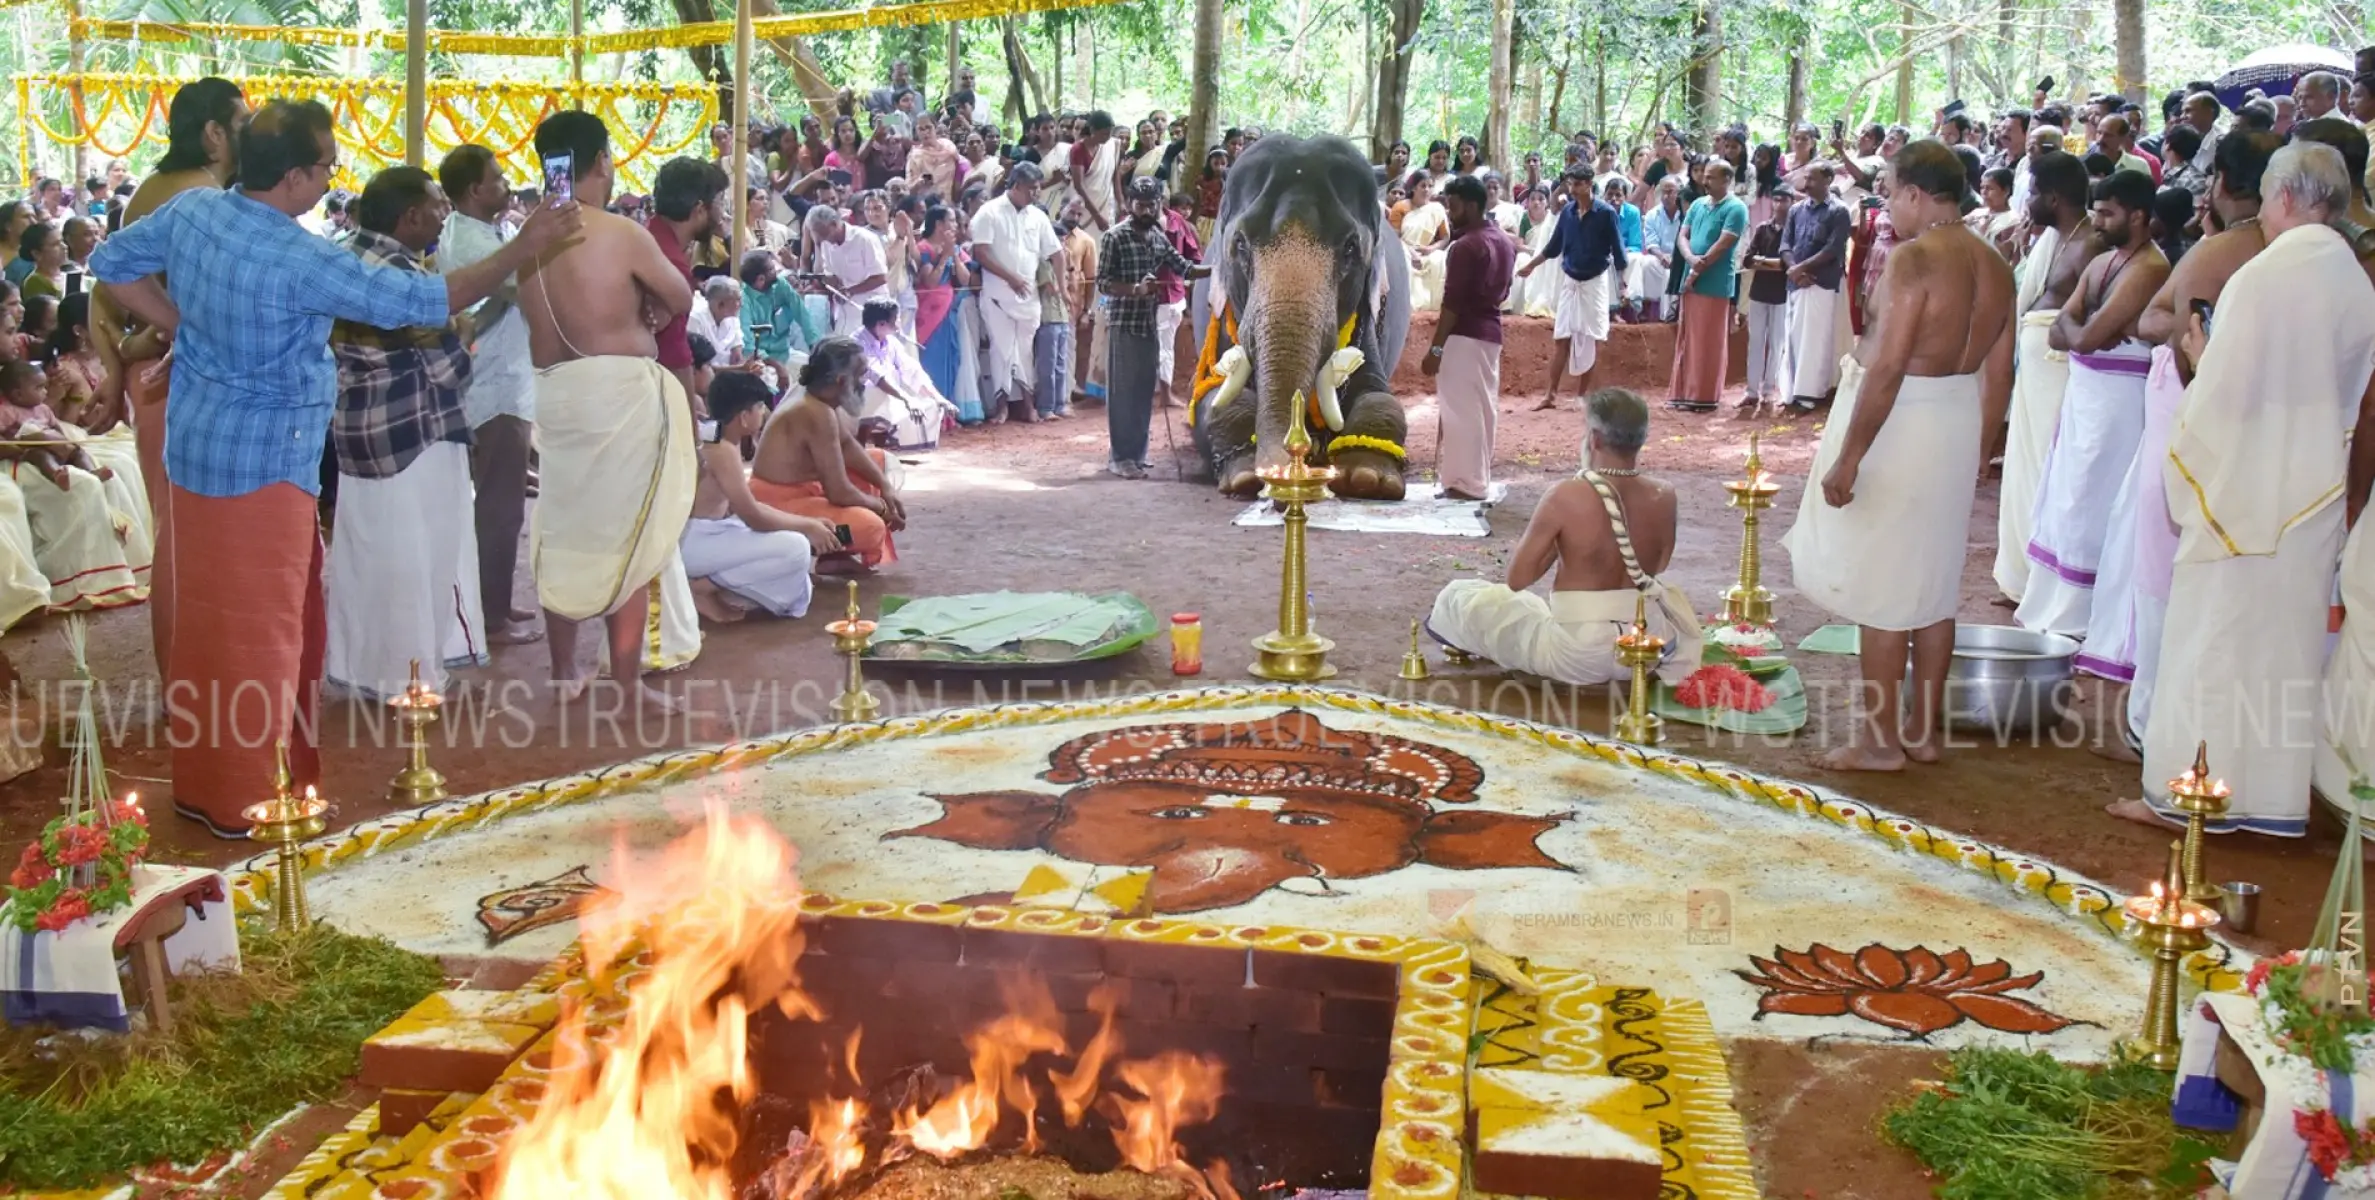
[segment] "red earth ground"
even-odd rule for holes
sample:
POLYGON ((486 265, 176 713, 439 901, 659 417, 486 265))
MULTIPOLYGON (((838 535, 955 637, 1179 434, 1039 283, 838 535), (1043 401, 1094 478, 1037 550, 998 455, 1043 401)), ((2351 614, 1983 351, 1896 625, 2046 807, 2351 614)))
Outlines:
MULTIPOLYGON (((1203 614, 1208 683, 1244 682, 1249 639, 1274 627, 1278 539, 1227 524, 1240 505, 1180 476, 1193 454, 1176 412, 1154 434, 1155 479, 1128 483, 1103 474, 1103 414, 1093 409, 1070 421, 955 433, 911 477, 911 530, 899 536, 901 562, 860 589, 869 613, 883 595, 1031 588, 1134 591, 1157 611, 1203 614)), ((1674 730, 1676 750, 1833 786, 1881 807, 2054 861, 2116 888, 2139 889, 2162 866, 2169 836, 2103 816, 2103 804, 2138 792, 2138 770, 2091 756, 2080 730, 2037 744, 1962 749, 1941 766, 1890 777, 1837 777, 1816 765, 1829 734, 1845 729, 1849 658, 1798 656, 1815 702, 1809 729, 1793 740, 1737 738, 1687 726, 1674 730)), ((507 648, 464 689, 501 698, 484 745, 438 746, 434 760, 456 795, 594 767, 667 746, 818 723, 839 676, 823 621, 842 606, 842 592, 820 587, 816 614, 796 622, 757 620, 710 630, 701 658, 668 683, 704 710, 695 726, 559 724, 538 683, 546 674, 545 647, 507 648)), ((1550 348, 1545 322, 1511 323, 1496 460, 1512 494, 1492 514, 1489 540, 1314 533, 1310 563, 1314 607, 1346 686, 1407 694, 1395 673, 1413 620, 1449 577, 1498 573, 1543 488, 1577 469, 1582 426, 1575 405, 1534 413, 1550 348)), ((1930 1191, 1920 1165, 1876 1136, 1875 1119, 1941 1063, 1926 1047, 1738 1040, 1727 1048, 1765 1193, 1778 1199, 1905 1200, 1930 1191)), ((1684 531, 1671 571, 1705 611, 1734 579, 1740 526, 1718 481, 1736 477, 1749 432, 1763 430, 1766 464, 1784 485, 1764 541, 1782 634, 1792 643, 1827 620, 1796 598, 1778 535, 1792 521, 1822 417, 1684 416, 1658 409, 1643 464, 1679 487, 1684 531)), ((2219 839, 2214 850, 2217 878, 2254 880, 2266 889, 2258 948, 2296 946, 2308 936, 2339 844, 2339 828, 2321 811, 2307 840, 2219 839)), ((997 700, 1175 687, 1161 642, 1114 661, 1001 692, 995 682, 925 673, 877 680, 893 712, 973 702, 977 681, 997 700)), ((333 703, 324 714, 326 787, 342 823, 388 811, 384 791, 402 756, 365 707, 333 703)), ((1605 732, 1606 710, 1544 709, 1538 681, 1439 666, 1418 697, 1605 732)), ((98 680, 154 698, 146 609, 134 607, 94 617, 90 667, 98 680)), ((59 620, 35 620, 0 642, 56 726, 61 682, 72 677, 59 620)), ((1671 342, 1669 329, 1619 327, 1603 353, 1600 383, 1628 385, 1663 400, 1671 342)), ((109 766, 155 797, 165 794, 170 761, 141 701, 120 703, 109 766)), ((0 845, 17 846, 56 810, 66 771, 53 735, 47 767, 0 788, 0 845)), ((1985 482, 1972 518, 1963 619, 2002 624, 2008 615, 1989 604, 1997 490, 1985 482)), ((1395 381, 1410 410, 1412 463, 1432 463, 1436 413, 1412 352, 1395 381)), ((224 864, 249 851, 161 818, 157 856, 172 861, 224 864)), ((279 1172, 265 1163, 239 1191, 252 1195, 279 1172)), ((2091 729, 2099 699, 2089 693, 2077 715, 2091 729)), ((1424 347, 1431 322, 1422 315, 1411 345, 1424 347)))

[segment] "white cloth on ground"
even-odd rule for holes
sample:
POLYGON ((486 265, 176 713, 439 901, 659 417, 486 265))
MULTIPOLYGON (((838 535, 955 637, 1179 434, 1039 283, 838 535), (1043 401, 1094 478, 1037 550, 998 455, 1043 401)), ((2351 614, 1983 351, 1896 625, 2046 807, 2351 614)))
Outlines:
POLYGON ((449 689, 448 667, 487 663, 468 446, 441 441, 426 448, 396 475, 374 479, 341 474, 323 583, 328 620, 324 678, 331 685, 377 701, 403 692, 413 662, 419 662, 423 681, 440 691, 449 689))
POLYGON ((2082 638, 2087 633, 2113 510, 2142 436, 2144 382, 2149 370, 2149 346, 2131 339, 2100 354, 2070 354, 2069 377, 2051 445, 2039 479, 2027 549, 2032 570, 2014 618, 2025 629, 2082 638))
POLYGON ((680 543, 685 570, 694 578, 702 578, 780 618, 804 617, 811 601, 813 549, 806 538, 789 530, 755 531, 739 518, 730 515, 722 518, 691 518, 680 543))
POLYGON ((697 472, 691 420, 685 394, 673 375, 651 359, 605 356, 568 361, 537 373, 537 440, 542 459, 541 492, 530 521, 530 559, 541 606, 570 620, 584 620, 610 613, 656 577, 674 552, 693 501, 697 472))
POLYGON ((1790 554, 1796 588, 1821 607, 1860 626, 1895 631, 1918 630, 1956 616, 1982 438, 1978 375, 1905 378, 1887 418, 1860 464, 1849 504, 1831 507, 1819 484, 1839 458, 1865 376, 1862 365, 1847 357, 1841 363, 1841 383, 1802 497, 1799 517, 1782 542, 1790 554))
POLYGON ((1557 301, 1553 319, 1554 338, 1568 340, 1568 357, 1563 369, 1569 375, 1579 375, 1594 369, 1598 344, 1608 338, 1610 327, 1608 300, 1609 273, 1605 271, 1587 280, 1576 280, 1557 269, 1556 264, 1544 264, 1557 274, 1557 301))
POLYGON ((2024 314, 2016 331, 2016 363, 1999 493, 1997 546, 1992 574, 2001 594, 2017 602, 2025 597, 2031 573, 2028 549, 2045 462, 2052 448, 2069 376, 2067 354, 2051 349, 2047 337, 2059 310, 2024 314))

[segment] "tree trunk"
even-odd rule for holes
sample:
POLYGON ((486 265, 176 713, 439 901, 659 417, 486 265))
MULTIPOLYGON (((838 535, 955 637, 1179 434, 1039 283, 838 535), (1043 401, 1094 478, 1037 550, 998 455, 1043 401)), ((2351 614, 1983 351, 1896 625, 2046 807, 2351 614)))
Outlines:
MULTIPOLYGON (((1348 139, 1356 136, 1364 130, 1372 94, 1367 87, 1348 88, 1348 116, 1344 127, 1348 139)), ((1374 79, 1376 74, 1376 31, 1373 9, 1364 4, 1361 36, 1362 54, 1362 79, 1374 79)))
POLYGON ((1076 29, 1085 28, 1087 47, 1084 54, 1086 79, 1085 84, 1086 107, 1095 108, 1100 90, 1099 63, 1095 24, 1091 22, 1076 23, 1076 29))
MULTIPOLYGON (((723 46, 686 46, 686 52, 700 77, 711 82, 718 90, 721 112, 730 112, 733 92, 730 64, 720 52, 723 46)), ((717 19, 711 0, 671 0, 681 24, 709 23, 717 19)))
POLYGON ((1488 104, 1483 151, 1484 160, 1506 175, 1513 165, 1510 153, 1510 98, 1512 90, 1512 45, 1515 10, 1514 0, 1493 0, 1488 75, 1488 104))
POLYGON ((1900 44, 1900 60, 1897 68, 1894 102, 1894 124, 1909 125, 1911 118, 1913 67, 1912 47, 1914 36, 1915 11, 1911 3, 1901 5, 1900 44))
POLYGON ((1950 40, 1947 47, 1947 96, 1949 100, 1963 98, 1962 75, 1962 67, 1964 50, 1964 39, 1958 35, 1950 40))
POLYGON ((1693 125, 1704 135, 1722 127, 1721 54, 1723 43, 1721 0, 1702 0, 1694 20, 1693 53, 1688 82, 1689 103, 1693 125))
POLYGON ((1788 58, 1784 119, 1784 132, 1785 136, 1805 120, 1808 100, 1807 93, 1807 59, 1803 49, 1793 49, 1788 58))
POLYGON ((1595 30, 1594 41, 1594 132, 1605 138, 1609 128, 1609 116, 1607 90, 1607 41, 1605 29, 1595 30))
MULTIPOLYGON (((1424 0, 1390 0, 1392 21, 1388 51, 1377 74, 1377 99, 1371 139, 1373 156, 1382 163, 1389 145, 1403 137, 1404 114, 1409 72, 1415 53, 1414 43, 1424 12, 1424 0)), ((1200 5, 1214 0, 1198 0, 1200 5)))
POLYGON ((2357 0, 2333 0, 2332 17, 2343 46, 2359 47, 2365 41, 2366 15, 2363 5, 2357 0))
POLYGON ((2023 86, 2032 81, 2019 78, 2017 58, 2018 50, 2016 25, 2018 17, 2018 0, 1997 0, 1997 49, 1998 73, 2003 91, 1996 99, 1999 106, 2026 105, 2029 101, 2023 86))
POLYGON ((954 91, 962 60, 961 22, 947 22, 945 28, 945 55, 944 94, 954 91))
POLYGON ((2144 29, 2144 0, 2114 0, 2116 71, 2115 91, 2128 99, 2139 102, 2144 101, 2147 68, 2144 29))
POLYGON ((1046 76, 1050 89, 1048 99, 1053 104, 1044 111, 1059 112, 1065 108, 1065 87, 1068 56, 1064 29, 1060 22, 1061 14, 1050 12, 1044 18, 1049 34, 1051 66, 1046 76))
POLYGON ((1224 0, 1195 0, 1195 18, 1191 73, 1190 122, 1181 166, 1185 169, 1184 181, 1174 186, 1190 195, 1196 195, 1209 149, 1218 144, 1218 60, 1220 56, 1224 15, 1224 0))
POLYGON ((1544 67, 1537 55, 1529 60, 1525 70, 1517 121, 1525 130, 1529 137, 1538 137, 1542 126, 1544 91, 1544 67))
POLYGON ((1008 89, 1003 109, 1009 123, 1017 123, 1034 114, 1050 111, 1040 78, 1028 55, 1017 16, 1000 17, 1003 48, 1008 70, 1008 89))
POLYGON ((2061 96, 2082 97, 2088 94, 2087 68, 2089 39, 2091 34, 2092 13, 2087 0, 2078 0, 2070 9, 2070 29, 2066 67, 2060 85, 2061 96))
MULTIPOLYGON (((803 38, 794 36, 761 40, 792 76, 808 109, 829 127, 837 88, 803 38)), ((782 15, 777 0, 751 0, 754 19, 782 15)), ((611 57, 623 64, 633 56, 617 55, 611 57)), ((953 43, 955 35, 952 24, 950 36, 953 43)))
POLYGON ((1553 86, 1546 117, 1546 127, 1564 140, 1563 101, 1570 71, 1571 55, 1570 49, 1562 59, 1560 65, 1553 69, 1553 86))

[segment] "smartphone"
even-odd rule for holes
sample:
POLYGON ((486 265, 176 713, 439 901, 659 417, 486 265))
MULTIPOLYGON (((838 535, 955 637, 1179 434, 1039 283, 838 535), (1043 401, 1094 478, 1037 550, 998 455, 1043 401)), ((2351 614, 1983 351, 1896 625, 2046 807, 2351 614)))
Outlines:
POLYGON ((564 152, 545 156, 542 160, 545 189, 548 195, 562 201, 573 201, 573 157, 571 153, 564 152))
POLYGON ((753 322, 750 327, 754 334, 763 335, 771 334, 774 327, 770 322, 753 322))
POLYGON ((64 294, 69 297, 83 294, 86 276, 84 272, 78 271, 67 271, 65 277, 64 294))
POLYGON ((836 186, 845 187, 851 184, 853 177, 852 173, 844 169, 835 168, 827 170, 827 180, 836 186))
POLYGON ((2213 306, 2210 301, 2196 297, 2191 303, 2191 310, 2201 323, 2205 337, 2210 334, 2212 326, 2213 306))
POLYGON ((1832 135, 1833 141, 1843 141, 1845 124, 1843 119, 1834 118, 1831 124, 1832 135))
POLYGON ((835 524, 834 529, 835 535, 841 545, 845 547, 851 546, 854 540, 852 531, 850 526, 846 524, 835 524))
POLYGON ((1964 112, 1967 106, 1965 101, 1961 99, 1954 99, 1940 110, 1940 119, 1964 112))
POLYGON ((2049 75, 2040 80, 2036 86, 2035 91, 2042 93, 2051 93, 2056 85, 2056 79, 2049 75))

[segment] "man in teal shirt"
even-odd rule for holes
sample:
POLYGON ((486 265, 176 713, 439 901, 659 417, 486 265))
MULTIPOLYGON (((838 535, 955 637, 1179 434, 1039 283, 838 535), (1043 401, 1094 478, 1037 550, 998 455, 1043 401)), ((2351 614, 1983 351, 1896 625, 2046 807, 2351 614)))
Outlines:
POLYGON ((1732 169, 1728 163, 1713 159, 1700 169, 1706 193, 1686 212, 1679 256, 1683 262, 1682 298, 1669 406, 1682 411, 1707 412, 1715 410, 1724 386, 1730 326, 1738 263, 1749 224, 1747 205, 1732 194, 1732 169))
POLYGON ((774 255, 766 250, 749 251, 740 262, 738 275, 743 285, 742 324, 745 356, 772 364, 782 386, 795 378, 791 356, 797 352, 804 362, 808 350, 825 332, 816 327, 804 298, 783 278, 774 255))

